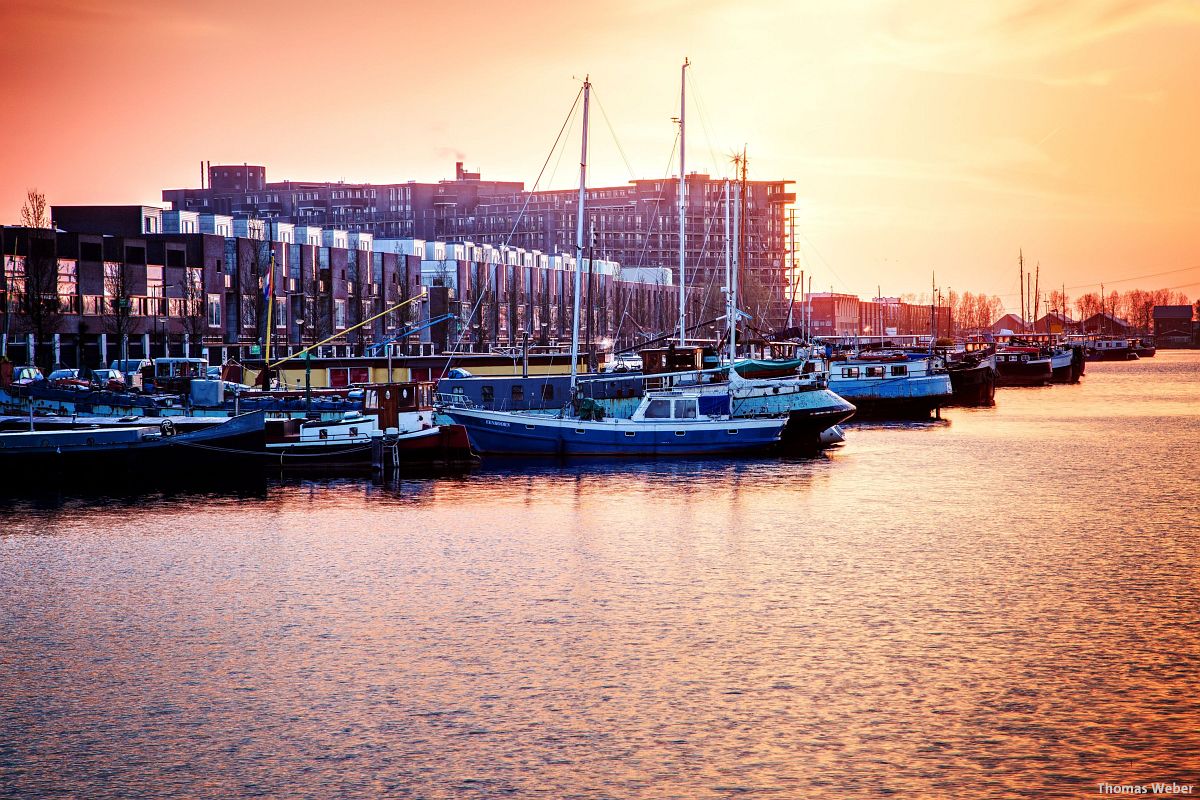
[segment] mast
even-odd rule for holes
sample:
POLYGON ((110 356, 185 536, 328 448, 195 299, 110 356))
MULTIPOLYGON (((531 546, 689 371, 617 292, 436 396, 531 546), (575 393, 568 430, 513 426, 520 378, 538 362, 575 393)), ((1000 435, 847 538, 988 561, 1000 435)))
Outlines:
POLYGON ((1025 279, 1023 267, 1023 249, 1019 253, 1019 285, 1021 293, 1020 299, 1021 307, 1020 316, 1023 326, 1027 315, 1025 299, 1025 279))
POLYGON ((1033 332, 1037 333, 1036 324, 1036 317, 1038 312, 1038 308, 1040 304, 1040 259, 1035 267, 1035 275, 1032 316, 1034 317, 1033 332))
POLYGON ((736 328, 736 317, 735 304, 732 292, 732 248, 730 222, 730 183, 728 179, 724 182, 724 222, 725 244, 725 282, 726 304, 726 318, 728 329, 729 363, 732 371, 736 353, 735 349, 734 336, 736 328))
POLYGON ((573 286, 573 307, 570 388, 573 394, 577 383, 581 302, 581 273, 584 248, 584 219, 586 207, 586 167, 588 151, 588 143, 590 84, 589 78, 585 77, 583 88, 583 111, 581 145, 580 178, 578 194, 576 237, 576 259, 573 286))
POLYGON ((731 308, 733 312, 729 321, 730 327, 730 343, 731 353, 735 352, 737 319, 741 237, 740 232, 741 202, 740 185, 735 188, 735 200, 733 208, 734 213, 733 226, 733 254, 731 270, 731 308))
POLYGON ((687 206, 686 189, 685 152, 686 70, 690 63, 686 57, 681 69, 681 84, 680 97, 681 101, 679 122, 680 156, 679 211, 679 343, 681 347, 685 344, 686 332, 686 294, 685 269, 686 245, 686 212, 687 206))

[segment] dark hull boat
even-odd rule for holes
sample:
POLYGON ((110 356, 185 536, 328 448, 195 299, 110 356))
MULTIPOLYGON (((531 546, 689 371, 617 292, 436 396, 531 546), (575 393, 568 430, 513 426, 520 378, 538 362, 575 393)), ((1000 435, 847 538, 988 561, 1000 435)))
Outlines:
POLYGON ((1075 383, 1079 381, 1083 374, 1086 361, 1083 348, 1076 345, 1076 347, 1062 347, 1054 351, 1051 356, 1052 376, 1052 381, 1056 383, 1075 383))
POLYGON ((999 351, 995 357, 997 376, 997 386, 1003 387, 1024 386, 1044 386, 1052 381, 1053 371, 1050 357, 1042 355, 1038 347, 1007 347, 999 351))
POLYGON ((989 406, 994 404, 997 375, 993 360, 990 356, 981 359, 947 363, 953 394, 951 403, 961 406, 989 406))
POLYGON ((125 427, 92 427, 58 430, 42 430, 0 433, 0 469, 11 479, 42 480, 48 475, 74 474, 93 482, 127 478, 139 481, 196 476, 200 477, 242 468, 256 468, 261 465, 264 442, 265 413, 251 412, 208 427, 179 434, 168 418, 153 426, 125 427))
POLYGON ((1138 359, 1139 355, 1136 348, 1129 340, 1111 338, 1109 339, 1098 339, 1090 342, 1087 349, 1087 361, 1125 361, 1138 359))

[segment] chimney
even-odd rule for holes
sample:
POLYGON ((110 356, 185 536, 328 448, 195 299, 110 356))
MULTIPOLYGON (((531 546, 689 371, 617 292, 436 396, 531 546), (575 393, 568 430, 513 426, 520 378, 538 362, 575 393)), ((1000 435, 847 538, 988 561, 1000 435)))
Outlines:
POLYGON ((458 161, 456 164, 456 180, 463 180, 464 176, 464 162, 458 161))

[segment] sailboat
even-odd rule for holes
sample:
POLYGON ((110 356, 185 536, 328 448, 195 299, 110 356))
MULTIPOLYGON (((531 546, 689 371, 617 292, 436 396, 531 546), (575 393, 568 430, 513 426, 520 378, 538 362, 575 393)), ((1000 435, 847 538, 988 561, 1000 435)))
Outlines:
MULTIPOLYGON (((474 407, 461 396, 443 395, 442 413, 466 428, 473 448, 481 454, 588 456, 655 456, 724 454, 769 449, 779 442, 787 417, 734 418, 725 410, 701 412, 701 393, 698 387, 646 391, 630 418, 612 418, 594 403, 578 399, 578 358, 580 331, 581 269, 583 261, 589 119, 590 80, 585 79, 583 86, 582 137, 576 237, 570 383, 572 402, 555 414, 551 412, 486 410, 474 407)), ((681 313, 681 339, 684 332, 684 319, 681 313)))

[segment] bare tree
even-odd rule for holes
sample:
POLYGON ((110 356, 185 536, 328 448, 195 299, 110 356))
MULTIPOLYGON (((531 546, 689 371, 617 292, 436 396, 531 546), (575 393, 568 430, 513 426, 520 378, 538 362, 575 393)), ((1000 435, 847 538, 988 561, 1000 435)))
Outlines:
POLYGON ((35 188, 27 189, 26 198, 20 213, 21 225, 25 227, 36 228, 50 228, 49 207, 44 193, 40 192, 35 188))
POLYGON ((103 322, 105 331, 115 336, 121 361, 128 360, 128 341, 132 328, 133 300, 131 282, 129 278, 128 269, 124 262, 116 263, 104 262, 104 312, 103 322))
POLYGON ((184 329, 193 345, 199 349, 202 345, 202 340, 207 332, 206 299, 204 290, 202 270, 189 268, 184 270, 184 276, 181 283, 182 303, 182 321, 184 329))
POLYGON ((24 258, 24 272, 19 284, 14 280, 15 314, 23 326, 34 338, 34 352, 31 360, 44 371, 53 365, 53 354, 45 345, 59 328, 62 318, 62 309, 58 291, 58 266, 54 238, 30 237, 29 248, 24 258))

